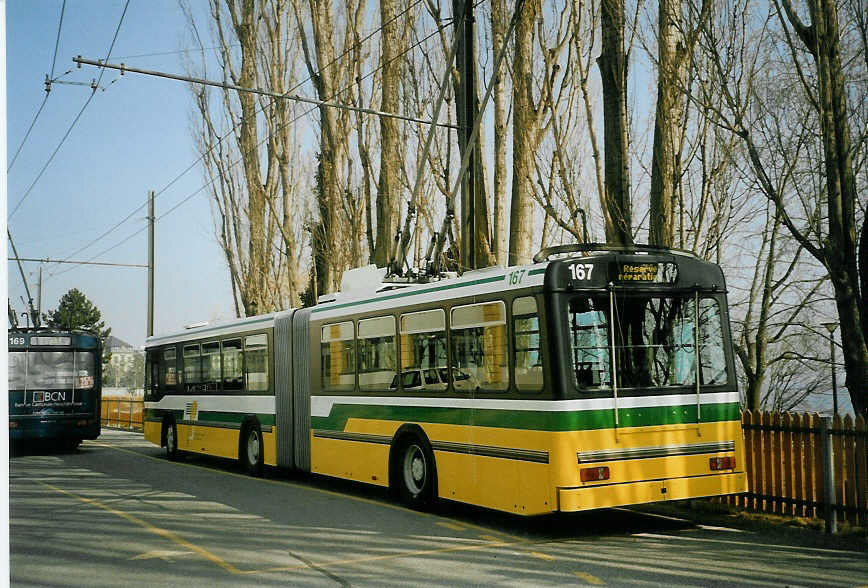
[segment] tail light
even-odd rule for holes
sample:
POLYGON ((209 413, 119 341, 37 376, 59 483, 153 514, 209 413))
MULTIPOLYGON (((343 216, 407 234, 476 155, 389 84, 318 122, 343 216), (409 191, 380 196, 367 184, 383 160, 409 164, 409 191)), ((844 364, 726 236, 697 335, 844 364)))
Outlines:
POLYGON ((726 470, 730 470, 735 469, 736 465, 736 460, 734 456, 728 456, 726 457, 713 457, 709 459, 709 464, 712 471, 726 470))
POLYGON ((14 429, 18 428, 18 422, 16 421, 10 421, 9 423, 9 427, 10 429, 14 429))
POLYGON ((608 480, 610 476, 609 466, 598 467, 584 468, 580 470, 581 482, 590 482, 595 481, 608 480))

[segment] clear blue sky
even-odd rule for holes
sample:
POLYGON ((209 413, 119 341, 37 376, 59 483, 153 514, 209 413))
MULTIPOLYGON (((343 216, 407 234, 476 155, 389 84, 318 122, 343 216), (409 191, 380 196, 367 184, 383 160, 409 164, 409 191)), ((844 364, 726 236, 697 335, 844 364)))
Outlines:
MULTIPOLYGON (((198 158, 190 133, 191 98, 184 83, 105 70, 101 86, 38 181, 30 189, 91 93, 90 82, 101 74, 96 67, 75 68, 71 58, 105 59, 124 9, 125 0, 66 0, 53 77, 87 86, 54 83, 48 100, 8 176, 7 206, 9 227, 21 257, 66 259, 145 203, 149 189, 157 191, 156 214, 158 218, 204 185, 200 166, 180 176, 198 158), (29 189, 29 194, 15 213, 11 214, 29 189)), ((225 263, 213 233, 209 197, 204 190, 156 223, 156 272, 155 333, 170 331, 192 322, 235 316, 225 263)), ((45 96, 45 78, 51 71, 63 0, 10 1, 6 5, 8 167, 45 96)), ((48 264, 43 267, 43 310, 55 308, 60 297, 71 288, 78 288, 95 303, 115 335, 135 345, 142 345, 146 336, 147 274, 146 269, 48 264)), ((176 0, 130 0, 109 61, 155 70, 183 73, 181 49, 186 48, 186 25, 176 0)), ((110 234, 76 255, 73 259, 136 264, 147 263, 146 207, 110 234), (141 233, 115 246, 141 229, 141 233)), ((26 295, 16 264, 9 261, 9 296, 19 313, 25 310, 20 297, 26 295)), ((23 265, 35 300, 39 263, 23 265)), ((199 10, 205 3, 192 1, 199 10)))

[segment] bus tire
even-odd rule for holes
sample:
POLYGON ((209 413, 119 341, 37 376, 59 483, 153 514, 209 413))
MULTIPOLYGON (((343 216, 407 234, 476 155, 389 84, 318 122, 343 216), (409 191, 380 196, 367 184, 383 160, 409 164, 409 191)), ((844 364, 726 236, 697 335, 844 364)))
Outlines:
POLYGON ((263 440, 260 426, 256 420, 251 420, 246 422, 242 427, 239 444, 239 460, 243 469, 250 475, 256 477, 261 477, 263 473, 263 440))
POLYGON ((62 443, 62 448, 64 452, 72 453, 76 451, 80 444, 81 444, 82 440, 77 438, 71 438, 65 439, 62 443))
POLYGON ((436 464, 429 444, 423 435, 412 432, 401 437, 393 447, 390 472, 390 479, 393 490, 401 501, 409 507, 420 510, 430 508, 435 498, 436 476, 436 464))
POLYGON ((163 421, 163 437, 165 444, 167 458, 173 461, 177 460, 179 458, 180 454, 178 447, 178 437, 176 424, 173 418, 168 418, 163 421))

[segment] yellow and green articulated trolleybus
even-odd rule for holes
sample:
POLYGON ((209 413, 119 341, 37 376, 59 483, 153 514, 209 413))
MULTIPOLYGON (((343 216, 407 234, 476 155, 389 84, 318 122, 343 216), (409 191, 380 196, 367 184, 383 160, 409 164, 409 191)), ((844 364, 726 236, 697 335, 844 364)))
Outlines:
POLYGON ((479 270, 426 283, 400 284, 382 282, 383 270, 368 268, 345 273, 341 292, 312 308, 296 309, 221 324, 192 327, 176 334, 148 339, 145 436, 173 457, 184 451, 236 459, 253 475, 270 465, 390 487, 406 503, 422 507, 438 497, 528 515, 745 492, 744 454, 724 277, 719 267, 685 252, 641 246, 621 249, 596 245, 570 245, 543 250, 529 266, 479 270))

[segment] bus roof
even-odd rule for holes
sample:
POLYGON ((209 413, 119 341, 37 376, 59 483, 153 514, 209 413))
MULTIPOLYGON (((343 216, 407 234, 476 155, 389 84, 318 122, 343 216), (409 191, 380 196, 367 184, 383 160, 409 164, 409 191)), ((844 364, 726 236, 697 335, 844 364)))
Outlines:
MULTIPOLYGON (((372 266, 347 271, 340 291, 320 298, 320 303, 308 310, 316 320, 422 303, 431 299, 442 300, 538 287, 551 291, 600 291, 613 288, 619 291, 642 289, 665 291, 695 290, 725 292, 725 280, 718 265, 700 259, 690 252, 649 246, 620 247, 596 244, 574 244, 544 249, 534 257, 535 263, 509 267, 495 266, 421 283, 395 282, 383 278, 383 270, 372 266)), ((200 325, 170 334, 148 338, 146 347, 217 336, 272 326, 278 316, 295 311, 291 310, 255 316, 214 324, 200 325)))

